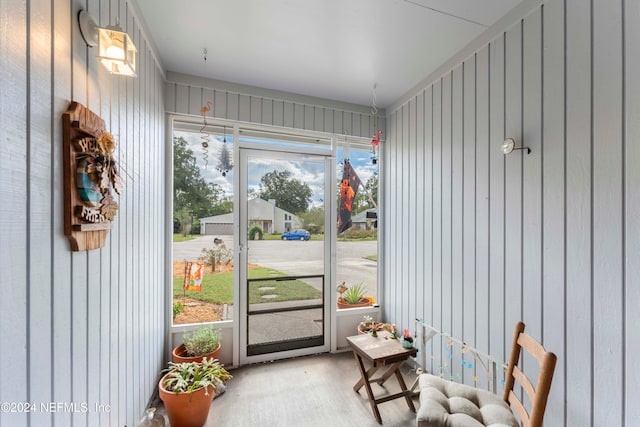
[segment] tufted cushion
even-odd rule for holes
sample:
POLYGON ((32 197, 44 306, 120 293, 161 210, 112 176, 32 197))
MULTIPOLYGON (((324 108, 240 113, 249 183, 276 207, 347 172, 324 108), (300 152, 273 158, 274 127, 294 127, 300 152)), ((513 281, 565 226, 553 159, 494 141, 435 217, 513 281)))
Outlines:
POLYGON ((501 398, 490 392, 469 386, 448 381, 429 374, 422 374, 419 379, 420 397, 420 406, 417 416, 417 427, 480 427, 484 426, 499 427, 518 427, 519 425, 510 408, 501 398))

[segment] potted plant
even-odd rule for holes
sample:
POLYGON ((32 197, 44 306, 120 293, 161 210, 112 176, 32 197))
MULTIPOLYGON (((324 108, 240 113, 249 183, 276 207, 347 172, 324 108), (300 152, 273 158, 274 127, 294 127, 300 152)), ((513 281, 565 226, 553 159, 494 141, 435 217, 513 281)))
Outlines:
POLYGON ((341 297, 337 298, 337 304, 339 309, 346 308, 363 307, 372 305, 374 303, 370 297, 366 297, 365 294, 366 286, 362 283, 358 283, 348 287, 345 291, 341 293, 341 297))
POLYGON ((201 363, 194 362, 182 363, 169 362, 169 368, 162 372, 168 372, 161 379, 159 383, 159 395, 164 404, 170 423, 171 427, 201 427, 206 423, 211 403, 217 391, 232 377, 216 359, 211 359, 204 357, 201 363))
POLYGON ((359 323, 357 329, 359 334, 365 334, 369 333, 376 337, 378 332, 382 331, 386 331, 390 333, 394 333, 395 326, 384 322, 373 321, 373 319, 371 316, 365 315, 362 322, 359 323))
POLYGON ((220 339, 221 337, 221 329, 210 326, 203 326, 191 332, 185 332, 183 338, 183 343, 173 349, 172 355, 172 359, 174 363, 187 362, 200 362, 205 357, 213 359, 218 357, 221 347, 220 339))
POLYGON ((409 349, 413 347, 414 341, 410 334, 409 329, 404 329, 403 333, 402 342, 402 346, 405 348, 409 348, 409 349))

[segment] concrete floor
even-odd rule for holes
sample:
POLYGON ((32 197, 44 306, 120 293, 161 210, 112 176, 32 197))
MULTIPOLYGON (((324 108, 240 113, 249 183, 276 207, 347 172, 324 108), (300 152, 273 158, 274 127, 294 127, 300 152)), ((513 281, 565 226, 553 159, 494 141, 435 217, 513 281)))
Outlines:
MULTIPOLYGON (((352 388, 359 378, 359 372, 351 351, 337 354, 322 354, 245 366, 231 371, 234 378, 227 383, 226 392, 213 401, 207 422, 206 427, 371 427, 379 426, 374 417, 364 390, 356 393, 352 388)), ((378 405, 385 427, 415 426, 415 414, 408 407, 404 399, 398 399, 378 405)), ((382 386, 372 385, 376 397, 401 391, 395 379, 391 378, 382 386)), ((411 387, 416 377, 406 364, 402 371, 407 386, 411 387)), ((414 397, 414 403, 418 409, 418 399, 414 397)), ((160 407, 159 412, 164 413, 164 409, 160 407)))

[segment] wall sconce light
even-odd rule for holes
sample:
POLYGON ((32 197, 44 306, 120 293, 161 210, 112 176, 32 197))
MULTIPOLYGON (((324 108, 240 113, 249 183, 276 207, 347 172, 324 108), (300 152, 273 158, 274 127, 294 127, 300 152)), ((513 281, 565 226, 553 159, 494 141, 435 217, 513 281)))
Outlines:
POLYGON ((93 47, 98 46, 98 53, 97 57, 110 73, 136 77, 135 64, 136 48, 128 34, 122 31, 117 20, 116 26, 109 26, 106 28, 100 28, 86 10, 81 10, 78 16, 80 31, 88 47, 93 47))
POLYGON ((508 138, 506 139, 505 139, 501 147, 503 154, 507 155, 508 154, 515 150, 527 150, 527 154, 531 154, 531 149, 528 147, 515 147, 515 140, 512 138, 508 138))

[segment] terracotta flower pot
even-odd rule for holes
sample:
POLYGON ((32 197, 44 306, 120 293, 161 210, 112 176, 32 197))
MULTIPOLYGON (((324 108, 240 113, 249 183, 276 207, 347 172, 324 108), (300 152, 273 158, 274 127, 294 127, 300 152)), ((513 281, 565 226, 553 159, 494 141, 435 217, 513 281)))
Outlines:
POLYGON ((168 391, 163 387, 163 383, 166 377, 172 374, 167 374, 160 380, 159 387, 159 395, 164 404, 170 423, 171 427, 202 427, 206 422, 211 404, 216 392, 210 387, 206 396, 204 388, 198 389, 191 393, 175 393, 168 391))
POLYGON ((175 363, 196 362, 200 363, 205 356, 208 359, 217 359, 221 349, 221 344, 218 344, 217 348, 212 352, 208 354, 201 356, 194 357, 187 354, 184 344, 181 344, 173 349, 172 354, 172 361, 175 363))
POLYGON ((341 309, 350 308, 365 307, 370 306, 372 305, 372 301, 368 298, 363 296, 358 304, 350 304, 345 301, 344 298, 338 298, 337 303, 338 308, 341 309))

